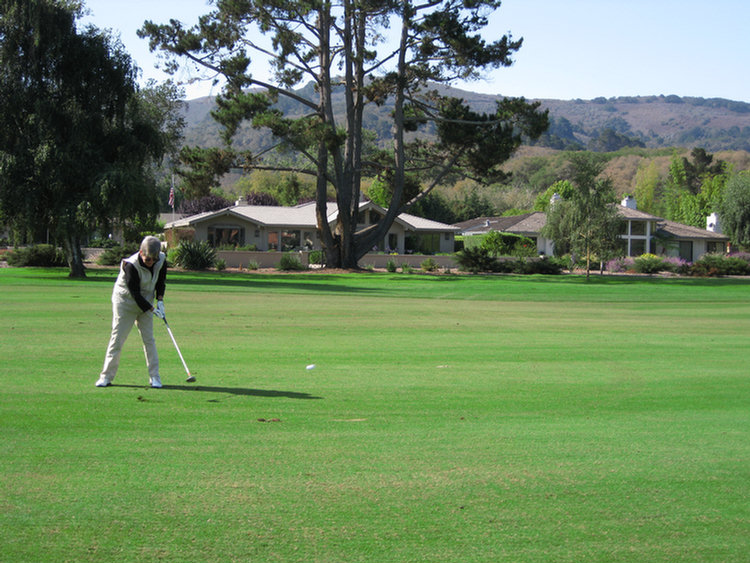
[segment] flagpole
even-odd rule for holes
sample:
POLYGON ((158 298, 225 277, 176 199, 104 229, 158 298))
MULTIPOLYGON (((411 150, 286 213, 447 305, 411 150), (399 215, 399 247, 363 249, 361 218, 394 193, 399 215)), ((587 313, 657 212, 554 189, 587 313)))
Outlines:
POLYGON ((174 173, 172 173, 171 180, 170 201, 171 206, 172 210, 172 221, 173 223, 175 219, 174 202, 174 173))

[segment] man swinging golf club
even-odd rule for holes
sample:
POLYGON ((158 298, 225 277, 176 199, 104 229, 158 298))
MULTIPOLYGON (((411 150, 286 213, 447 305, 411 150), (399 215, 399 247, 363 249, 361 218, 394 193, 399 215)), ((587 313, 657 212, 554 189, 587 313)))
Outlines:
POLYGON ((134 324, 139 330, 143 344, 151 387, 162 388, 159 371, 159 363, 153 330, 153 315, 165 319, 165 313, 163 301, 166 281, 166 256, 161 250, 161 242, 156 237, 148 236, 143 239, 139 251, 121 262, 120 272, 114 285, 112 296, 113 317, 111 334, 101 374, 96 383, 96 387, 107 387, 112 383, 118 368, 122 348, 134 324))

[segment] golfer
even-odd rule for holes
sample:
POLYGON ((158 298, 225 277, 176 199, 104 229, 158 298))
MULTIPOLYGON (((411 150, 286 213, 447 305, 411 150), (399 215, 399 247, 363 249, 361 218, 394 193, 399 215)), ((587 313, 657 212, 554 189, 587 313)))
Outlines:
POLYGON ((165 315, 163 302, 166 278, 166 256, 161 250, 161 242, 156 237, 148 236, 142 240, 139 252, 123 260, 112 294, 112 305, 113 311, 112 330, 101 374, 96 383, 96 387, 106 387, 111 384, 117 372, 122 348, 134 324, 138 327, 143 344, 151 387, 162 388, 159 371, 159 361, 153 331, 153 315, 163 319, 165 315))

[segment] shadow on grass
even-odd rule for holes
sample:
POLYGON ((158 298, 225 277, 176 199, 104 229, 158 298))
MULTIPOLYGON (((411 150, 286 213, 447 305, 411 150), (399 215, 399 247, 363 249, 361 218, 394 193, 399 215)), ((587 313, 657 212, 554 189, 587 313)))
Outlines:
MULTIPOLYGON (((681 276, 635 275, 592 272, 588 279, 583 274, 541 275, 497 274, 492 273, 435 275, 427 274, 395 274, 372 273, 365 271, 354 273, 324 273, 262 274, 227 272, 170 270, 167 284, 178 286, 228 287, 267 290, 289 290, 297 292, 328 293, 351 293, 377 295, 397 294, 400 288, 399 283, 406 286, 419 282, 433 282, 438 285, 450 283, 459 284, 466 281, 489 280, 508 283, 523 282, 534 284, 549 284, 575 286, 624 286, 631 285, 713 287, 733 287, 750 285, 750 276, 701 277, 681 276), (398 282, 389 286, 388 282, 398 282)), ((119 271, 115 267, 87 270, 87 277, 82 279, 67 277, 67 268, 13 268, 10 277, 48 281, 64 280, 74 283, 113 283, 119 271)))
MULTIPOLYGON (((163 385, 162 389, 154 389, 161 392, 170 390, 179 391, 203 392, 214 393, 221 393, 242 396, 248 396, 272 398, 284 398, 308 400, 319 400, 323 398, 311 394, 289 391, 269 390, 212 386, 190 385, 163 385)), ((133 385, 111 384, 110 387, 116 387, 140 389, 146 388, 151 389, 146 385, 133 385)))

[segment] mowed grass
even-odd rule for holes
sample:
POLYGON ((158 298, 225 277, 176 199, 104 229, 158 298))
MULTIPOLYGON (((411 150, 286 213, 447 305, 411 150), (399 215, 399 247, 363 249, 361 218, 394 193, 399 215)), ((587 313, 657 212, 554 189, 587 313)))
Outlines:
POLYGON ((748 358, 750 280, 508 277, 353 274, 260 275, 170 273, 166 302, 167 317, 197 384, 183 383, 186 376, 164 327, 156 325, 164 390, 150 390, 137 331, 129 338, 114 387, 94 388, 109 335, 114 270, 94 270, 85 281, 68 280, 64 270, 0 270, 0 382, 0 561, 256 562, 659 562, 750 561, 750 384, 748 358))

